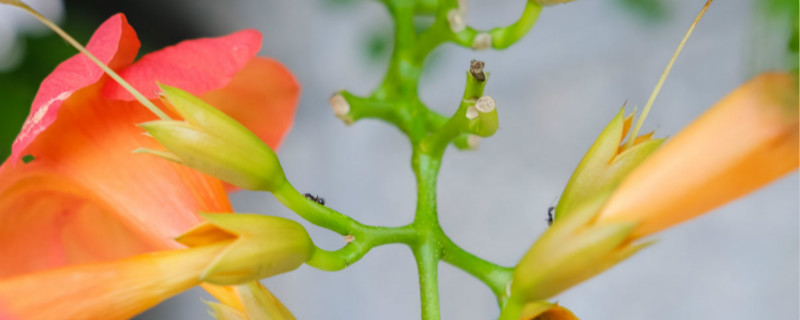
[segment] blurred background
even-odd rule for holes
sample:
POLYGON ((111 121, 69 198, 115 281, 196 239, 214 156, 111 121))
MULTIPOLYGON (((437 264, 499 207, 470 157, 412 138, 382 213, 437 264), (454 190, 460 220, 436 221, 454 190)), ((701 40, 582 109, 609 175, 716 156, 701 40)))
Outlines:
MULTIPOLYGON (((499 264, 513 265, 546 227, 546 209, 554 203, 583 154, 624 101, 642 107, 676 46, 704 1, 700 0, 582 0, 545 9, 529 35, 508 50, 476 52, 452 45, 441 46, 429 57, 420 90, 423 101, 444 114, 451 114, 459 103, 470 58, 484 60, 491 77, 485 92, 497 101, 501 127, 494 137, 481 141, 479 150, 464 152, 449 148, 439 178, 439 212, 444 231, 465 249, 499 264)), ((324 196, 327 205, 368 224, 399 226, 411 222, 415 205, 415 185, 409 162, 411 149, 402 134, 386 124, 367 120, 348 127, 333 116, 326 101, 333 91, 344 88, 365 96, 381 81, 391 49, 392 24, 384 7, 376 1, 354 0, 274 1, 259 0, 237 1, 191 0, 161 1, 38 0, 30 2, 84 43, 100 23, 115 12, 124 12, 142 40, 144 53, 190 38, 222 35, 244 28, 256 28, 265 35, 261 55, 275 57, 291 69, 303 87, 296 123, 279 152, 287 176, 299 190, 324 196)), ((798 319, 798 283, 798 174, 794 173, 756 193, 695 220, 657 235, 659 243, 607 272, 560 295, 555 299, 584 319, 798 319)), ((797 0, 747 1, 716 1, 698 26, 672 71, 644 127, 664 137, 675 133, 728 92, 762 70, 797 68, 797 0)), ((263 281, 299 319, 419 319, 419 298, 416 269, 411 252, 402 245, 378 247, 344 272, 329 273, 307 267, 263 281)), ((75 53, 64 42, 9 7, 0 7, 0 154, 4 159, 27 114, 40 81, 61 61, 75 53)), ((492 293, 477 280, 446 264, 439 266, 443 319, 493 319, 498 311, 492 293)), ((467 23, 484 30, 516 20, 525 0, 488 1, 469 0, 467 23)), ((212 299, 197 288, 165 302, 136 319, 210 319, 202 299, 212 299)), ((237 211, 297 218, 268 194, 241 192, 231 195, 237 211)), ((318 245, 332 250, 345 244, 340 236, 305 223, 318 245)))

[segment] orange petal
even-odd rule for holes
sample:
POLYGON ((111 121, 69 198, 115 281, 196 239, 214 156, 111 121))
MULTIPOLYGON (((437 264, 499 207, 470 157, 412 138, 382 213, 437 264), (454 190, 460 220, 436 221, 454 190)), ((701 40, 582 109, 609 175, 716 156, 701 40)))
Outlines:
POLYGON ((135 102, 113 101, 99 98, 99 83, 77 92, 63 104, 57 120, 25 150, 36 158, 32 163, 13 166, 7 161, 0 169, 0 242, 16 244, 0 246, 0 261, 20 261, 14 266, 0 265, 0 278, 18 274, 80 262, 89 262, 118 258, 147 251, 179 246, 171 239, 200 222, 197 212, 232 212, 222 182, 190 169, 155 157, 130 153, 138 147, 158 148, 157 142, 143 134, 135 124, 150 120, 155 117, 135 102))
POLYGON ((267 58, 255 57, 237 74, 227 86, 219 90, 212 91, 199 96, 204 100, 227 114, 244 125, 258 136, 274 150, 278 149, 283 138, 292 125, 300 90, 299 85, 289 71, 277 61, 267 58))
POLYGON ((180 250, 158 252, 115 261, 72 266, 0 280, 0 314, 8 315, 22 319, 123 319, 129 318, 157 304, 166 299, 198 284, 200 274, 206 266, 228 243, 222 243, 217 245, 180 250))
POLYGON ((790 74, 768 73, 759 76, 741 86, 720 101, 676 136, 635 170, 630 175, 615 192, 598 218, 598 222, 641 221, 633 236, 640 237, 648 235, 694 217, 742 196, 798 168, 798 90, 796 78, 790 74))

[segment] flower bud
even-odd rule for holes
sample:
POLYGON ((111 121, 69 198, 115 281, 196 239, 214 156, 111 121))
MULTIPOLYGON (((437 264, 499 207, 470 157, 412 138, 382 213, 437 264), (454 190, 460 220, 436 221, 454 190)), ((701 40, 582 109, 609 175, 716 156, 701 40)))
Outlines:
POLYGON ((203 246, 229 237, 236 239, 222 251, 208 266, 201 275, 201 281, 219 285, 234 285, 256 280, 294 270, 310 258, 314 246, 306 231, 300 224, 288 219, 254 214, 206 214, 200 214, 207 221, 175 239, 179 242, 188 246, 203 246))
POLYGON ((270 147, 245 127, 228 116, 189 93, 173 87, 161 85, 164 96, 169 103, 186 121, 160 120, 140 124, 150 135, 161 143, 169 152, 139 148, 136 152, 153 154, 180 163, 244 189, 251 190, 272 191, 286 182, 285 177, 277 157, 270 147))
POLYGON ((797 169, 800 162, 798 158, 798 83, 796 75, 789 73, 764 73, 738 87, 677 134, 662 148, 635 170, 622 182, 597 218, 597 223, 634 221, 639 223, 633 236, 637 238, 649 235, 700 215, 757 189, 797 169))

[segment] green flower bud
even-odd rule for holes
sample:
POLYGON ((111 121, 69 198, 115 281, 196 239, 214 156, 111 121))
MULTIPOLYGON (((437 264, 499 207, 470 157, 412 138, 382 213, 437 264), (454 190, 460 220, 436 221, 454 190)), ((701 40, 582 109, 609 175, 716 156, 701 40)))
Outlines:
POLYGON ((310 258, 314 246, 307 232, 300 224, 288 219, 254 214, 206 214, 200 214, 206 221, 175 240, 188 246, 200 246, 230 238, 235 240, 222 251, 209 265, 200 276, 202 281, 219 285, 234 285, 256 280, 294 270, 310 258))
POLYGON ((278 159, 273 150, 258 137, 242 125, 222 112, 189 93, 173 87, 161 85, 164 96, 169 103, 186 121, 160 120, 140 124, 150 135, 161 143, 169 152, 147 149, 139 149, 133 152, 154 154, 163 158, 180 163, 244 189, 251 190, 272 191, 284 184, 286 180, 278 159))

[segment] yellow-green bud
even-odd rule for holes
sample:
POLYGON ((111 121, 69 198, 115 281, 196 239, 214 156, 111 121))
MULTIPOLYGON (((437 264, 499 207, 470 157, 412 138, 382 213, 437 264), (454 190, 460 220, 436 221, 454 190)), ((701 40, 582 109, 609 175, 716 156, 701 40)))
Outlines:
POLYGON ((235 285, 268 277, 293 270, 309 259, 313 250, 314 246, 305 229, 298 223, 288 219, 254 214, 211 214, 205 213, 200 215, 207 221, 175 239, 179 242, 188 246, 199 246, 220 241, 228 237, 235 239, 209 265, 201 275, 201 281, 219 285, 235 285))
POLYGON ((185 91, 172 87, 161 85, 164 97, 186 121, 160 120, 140 124, 150 135, 161 143, 169 152, 146 149, 139 149, 134 152, 154 154, 166 159, 180 163, 244 189, 250 190, 273 191, 286 182, 285 177, 276 154, 261 139, 235 120, 198 98, 185 91))

